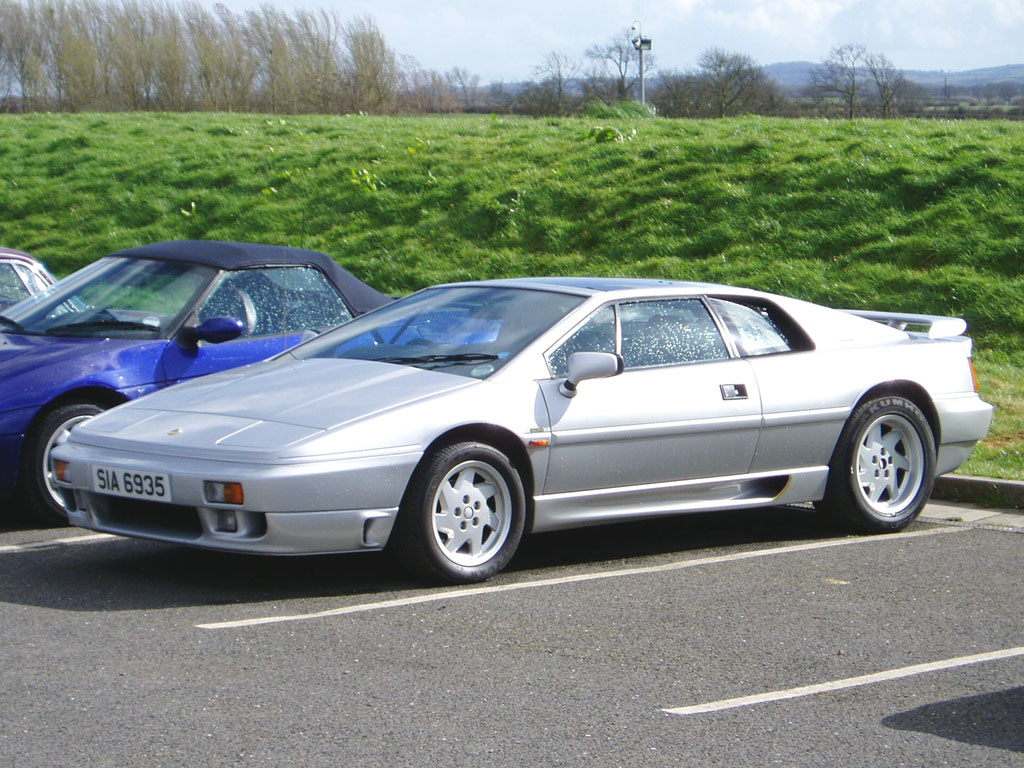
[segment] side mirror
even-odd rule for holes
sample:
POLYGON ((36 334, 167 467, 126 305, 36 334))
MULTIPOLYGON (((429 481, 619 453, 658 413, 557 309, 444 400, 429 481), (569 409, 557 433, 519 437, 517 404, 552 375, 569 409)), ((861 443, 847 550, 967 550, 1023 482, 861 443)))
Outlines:
POLYGON ((577 385, 584 380, 610 377, 622 373, 624 366, 623 358, 616 354, 600 352, 577 352, 569 355, 568 366, 568 377, 559 384, 559 393, 568 398, 576 397, 577 385))
POLYGON ((194 344, 201 340, 211 343, 220 343, 232 340, 240 336, 244 328, 243 322, 239 319, 230 317, 210 317, 197 326, 185 328, 184 339, 187 343, 194 344))

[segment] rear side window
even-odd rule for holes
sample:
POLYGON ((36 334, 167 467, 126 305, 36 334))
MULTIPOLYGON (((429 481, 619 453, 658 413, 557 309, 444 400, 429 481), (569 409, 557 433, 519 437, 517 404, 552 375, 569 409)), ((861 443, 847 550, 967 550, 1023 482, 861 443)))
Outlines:
POLYGON ((734 338, 739 356, 748 357, 787 352, 799 347, 799 343, 795 344, 785 329, 786 324, 773 314, 768 307, 742 303, 720 299, 709 299, 710 303, 718 314, 734 338))

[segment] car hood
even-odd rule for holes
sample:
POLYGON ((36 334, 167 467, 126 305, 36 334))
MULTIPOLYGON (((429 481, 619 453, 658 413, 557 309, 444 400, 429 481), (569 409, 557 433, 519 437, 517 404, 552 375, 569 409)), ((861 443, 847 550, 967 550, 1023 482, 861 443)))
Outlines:
POLYGON ((175 386, 113 409, 76 428, 73 440, 88 444, 122 448, 129 444, 147 443, 141 450, 159 450, 178 454, 211 448, 268 449, 279 448, 446 392, 479 384, 476 380, 440 372, 369 361, 337 359, 294 360, 284 357, 175 386))
POLYGON ((71 339, 50 336, 28 335, 0 333, 0 377, 4 378, 29 368, 35 369, 58 361, 90 354, 99 348, 115 343, 107 339, 85 338, 75 338, 71 339))
POLYGON ((2 333, 0 340, 0 411, 37 405, 51 399, 69 386, 102 386, 118 389, 150 383, 161 378, 156 357, 166 344, 166 340, 124 340, 96 338, 68 338, 2 333))

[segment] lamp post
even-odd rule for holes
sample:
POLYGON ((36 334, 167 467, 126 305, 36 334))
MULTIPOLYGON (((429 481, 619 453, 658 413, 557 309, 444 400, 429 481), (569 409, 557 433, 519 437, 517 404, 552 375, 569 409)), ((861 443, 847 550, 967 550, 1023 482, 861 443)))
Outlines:
POLYGON ((635 20, 632 26, 634 36, 631 41, 634 47, 638 51, 639 57, 640 87, 641 103, 646 105, 645 87, 644 50, 651 50, 651 38, 642 36, 641 25, 640 20, 635 20))

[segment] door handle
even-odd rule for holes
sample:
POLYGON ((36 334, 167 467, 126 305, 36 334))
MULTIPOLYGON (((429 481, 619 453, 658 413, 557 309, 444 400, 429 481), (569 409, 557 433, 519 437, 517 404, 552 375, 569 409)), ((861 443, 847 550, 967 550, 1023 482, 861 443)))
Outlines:
POLYGON ((748 398, 747 388, 745 384, 721 384, 720 388, 723 400, 740 400, 748 398))

